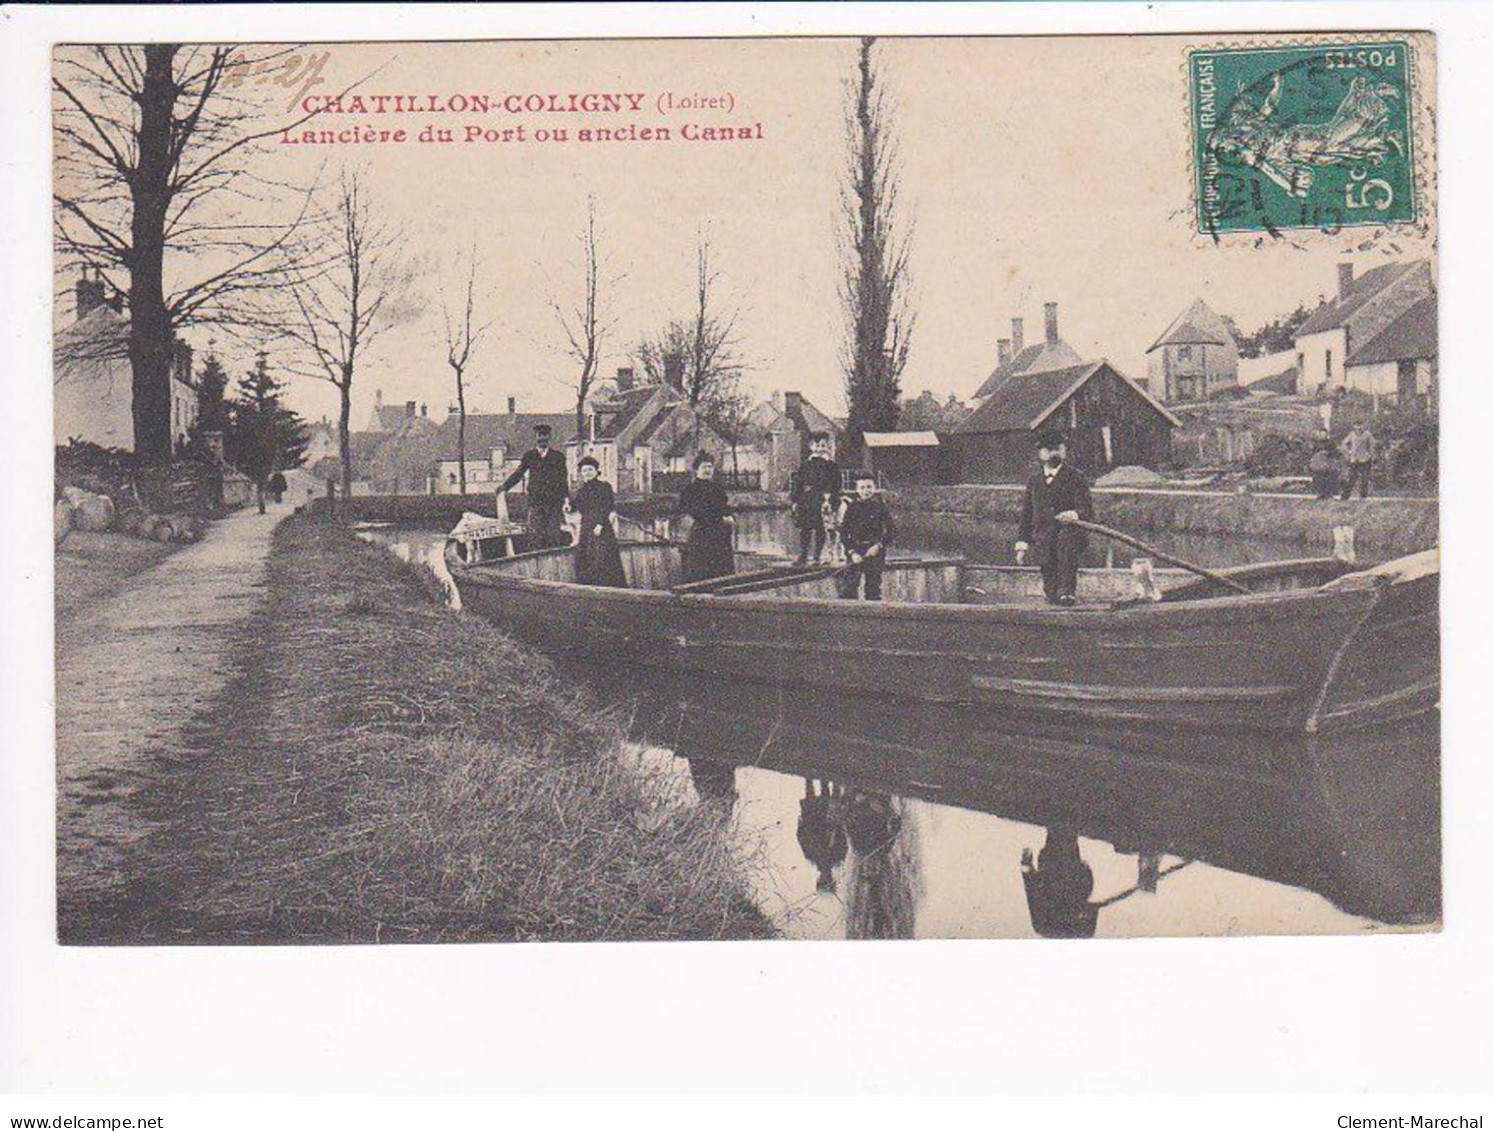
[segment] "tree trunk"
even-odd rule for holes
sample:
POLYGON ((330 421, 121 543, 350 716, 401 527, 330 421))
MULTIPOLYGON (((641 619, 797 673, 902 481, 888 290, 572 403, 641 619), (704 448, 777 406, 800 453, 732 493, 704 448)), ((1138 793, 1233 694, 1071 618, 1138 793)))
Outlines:
POLYGON ((132 371, 132 408, 135 453, 147 462, 168 462, 172 454, 170 380, 172 329, 165 301, 163 274, 166 216, 170 201, 171 145, 176 90, 171 72, 177 45, 155 44, 144 48, 146 65, 139 98, 138 169, 130 184, 132 210, 128 350, 132 371))
POLYGON ((266 513, 265 489, 263 481, 256 483, 256 493, 258 513, 262 514, 266 513))
POLYGON ((352 456, 350 440, 351 386, 351 373, 349 369, 344 369, 343 380, 339 385, 340 401, 339 430, 339 445, 342 468, 342 492, 344 500, 350 500, 352 480, 352 456))
POLYGON ((464 386, 461 372, 458 368, 457 373, 458 434, 459 480, 459 491, 462 496, 467 495, 467 480, 465 464, 466 449, 465 444, 465 428, 466 420, 464 396, 464 386))

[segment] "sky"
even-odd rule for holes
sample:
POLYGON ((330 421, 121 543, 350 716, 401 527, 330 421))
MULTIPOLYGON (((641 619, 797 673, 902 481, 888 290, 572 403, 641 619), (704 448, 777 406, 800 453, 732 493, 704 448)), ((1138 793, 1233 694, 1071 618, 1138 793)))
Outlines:
MULTIPOLYGON (((691 309, 696 235, 708 230, 722 306, 739 310, 737 337, 752 391, 798 390, 832 414, 844 410, 836 223, 844 149, 844 90, 855 61, 855 41, 781 39, 334 45, 313 95, 334 94, 354 84, 361 94, 540 96, 617 92, 643 95, 640 112, 325 115, 308 126, 398 128, 527 127, 527 143, 288 145, 270 138, 252 158, 267 176, 326 179, 344 161, 364 168, 375 205, 403 232, 419 267, 410 298, 418 313, 377 340, 355 380, 353 425, 365 424, 377 390, 390 402, 416 400, 441 417, 455 393, 442 338, 441 297, 458 298, 464 249, 479 251, 477 320, 492 323, 469 371, 468 407, 498 411, 512 395, 523 411, 573 408, 573 372, 550 301, 573 304, 582 282, 579 238, 589 198, 595 201, 608 322, 601 373, 627 365, 638 338, 691 309), (671 126, 676 141, 579 144, 579 127, 671 126), (676 140, 683 123, 761 127, 762 140, 720 142, 676 140), (659 111, 663 96, 729 99, 729 108, 659 111), (531 140, 542 127, 570 129, 567 144, 531 140)), ((1058 302, 1061 334, 1086 359, 1104 357, 1129 376, 1144 377, 1146 348, 1198 295, 1247 331, 1335 289, 1336 264, 1350 245, 1316 234, 1293 240, 1239 238, 1217 247, 1193 231, 1185 66, 1187 37, 884 39, 877 48, 880 73, 894 105, 917 323, 903 392, 969 397, 989 373, 1012 316, 1024 317, 1028 342, 1041 337, 1043 302, 1058 302)), ((1432 254, 1429 236, 1402 235, 1350 247, 1360 271, 1385 260, 1432 254)), ((312 418, 337 411, 332 386, 299 378, 288 393, 291 404, 312 418)), ((233 368, 249 363, 220 342, 233 368)))

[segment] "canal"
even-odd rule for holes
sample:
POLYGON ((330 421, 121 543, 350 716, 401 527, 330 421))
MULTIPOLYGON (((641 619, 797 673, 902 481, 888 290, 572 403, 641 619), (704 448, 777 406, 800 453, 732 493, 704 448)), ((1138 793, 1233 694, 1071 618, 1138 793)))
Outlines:
MULTIPOLYGON (((564 668, 627 721, 630 755, 675 784, 673 803, 713 806, 746 860, 757 903, 789 939, 1347 933, 1422 927, 1440 919, 1438 733, 1433 720, 1367 736, 1297 743, 1201 733, 1055 732, 966 712, 875 703, 760 686, 675 680, 655 673, 570 665, 564 668)), ((942 555, 958 548, 975 561, 1007 563, 1013 530, 978 531, 942 515, 903 517, 899 551, 942 555)), ((443 560, 444 531, 364 526, 360 536, 434 572, 458 603, 443 560)), ((1166 536, 1165 548, 1215 566, 1299 556, 1289 545, 1166 536)), ((739 548, 782 552, 797 545, 783 512, 747 512, 738 521, 739 548)), ((1090 564, 1125 564, 1095 547, 1090 564)))

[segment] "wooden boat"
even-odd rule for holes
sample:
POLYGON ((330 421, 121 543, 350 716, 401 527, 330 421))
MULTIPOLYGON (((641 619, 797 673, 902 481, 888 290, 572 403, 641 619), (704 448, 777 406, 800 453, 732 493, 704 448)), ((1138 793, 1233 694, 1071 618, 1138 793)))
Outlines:
POLYGON ((881 603, 838 600, 832 572, 739 553, 735 575, 682 586, 679 544, 642 541, 621 546, 628 589, 576 585, 572 550, 551 548, 472 564, 448 544, 447 563, 465 609, 501 624, 557 655, 933 703, 955 704, 1108 725, 1157 724, 1302 733, 1373 724, 1426 711, 1439 703, 1438 558, 1435 550, 1364 571, 1332 558, 1277 562, 1219 571, 1251 591, 1245 596, 1177 571, 1156 571, 1161 600, 1138 600, 1134 574, 1125 570, 1084 570, 1076 608, 1046 607, 1036 569, 974 565, 957 558, 890 559, 881 603))

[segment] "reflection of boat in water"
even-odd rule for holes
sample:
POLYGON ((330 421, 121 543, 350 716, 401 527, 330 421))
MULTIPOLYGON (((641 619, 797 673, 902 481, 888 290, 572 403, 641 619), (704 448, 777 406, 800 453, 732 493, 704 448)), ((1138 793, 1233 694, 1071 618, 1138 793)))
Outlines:
MULTIPOLYGON (((633 738, 687 756, 695 781, 708 780, 720 796, 725 769, 750 765, 835 785, 846 802, 863 797, 926 800, 1048 828, 1049 836, 1032 869, 1043 874, 1032 919, 1040 933, 1083 934, 1090 895, 1075 864, 1076 837, 1107 841, 1119 852, 1138 854, 1139 889, 1154 890, 1161 854, 1315 891, 1349 913, 1392 923, 1428 923, 1439 918, 1439 813, 1436 717, 1349 734, 1289 740, 1170 729, 1124 733, 991 721, 988 712, 779 691, 737 682, 662 681, 617 669, 587 669, 584 678, 605 696, 630 704, 633 738)), ((897 833, 878 838, 874 819, 855 826, 846 819, 854 858, 859 827, 880 916, 893 920, 899 892, 892 884, 897 833)))
POLYGON ((1036 569, 975 565, 956 559, 889 560, 883 602, 837 601, 832 569, 767 564, 758 556, 738 555, 736 575, 681 586, 679 546, 657 542, 622 545, 628 589, 576 585, 571 550, 543 550, 475 563, 449 552, 447 562, 465 608, 531 637, 554 653, 727 678, 744 678, 934 703, 954 703, 1092 723, 1164 723, 1302 733, 1372 724, 1433 709, 1439 697, 1437 614, 1439 575, 1435 551, 1363 572, 1333 558, 1273 563, 1220 571, 1251 593, 1221 592, 1217 584, 1161 570, 1162 600, 1135 600, 1135 580, 1127 570, 1085 570, 1079 584, 1084 604, 1070 610, 1044 606, 1036 569))

